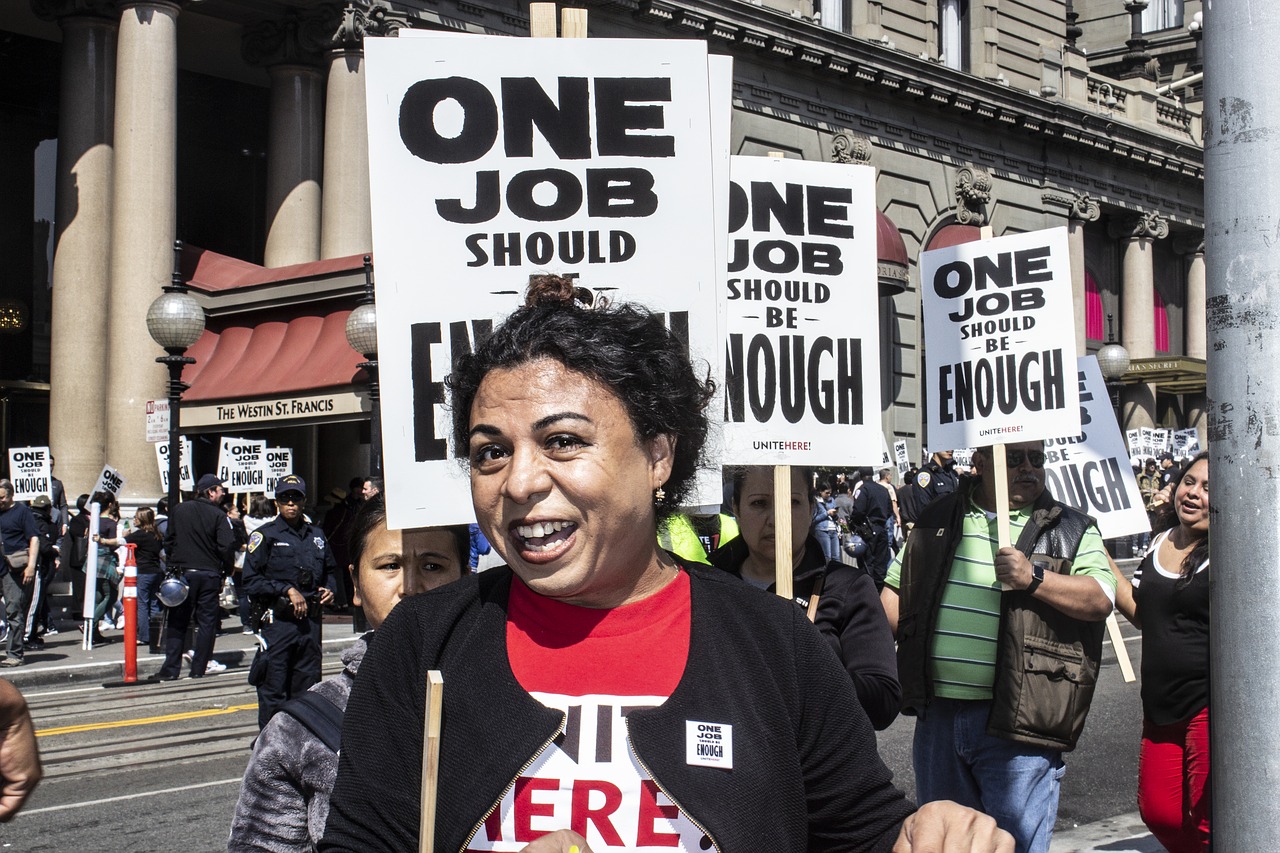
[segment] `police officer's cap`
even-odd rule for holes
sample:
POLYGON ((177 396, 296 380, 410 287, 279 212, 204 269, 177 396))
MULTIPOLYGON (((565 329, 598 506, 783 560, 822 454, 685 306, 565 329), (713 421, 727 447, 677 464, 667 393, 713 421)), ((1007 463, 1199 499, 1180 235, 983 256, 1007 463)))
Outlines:
POLYGON ((276 482, 275 490, 277 495, 289 492, 298 492, 302 497, 306 498, 306 488, 305 481, 299 476, 295 474, 288 474, 279 478, 276 482))

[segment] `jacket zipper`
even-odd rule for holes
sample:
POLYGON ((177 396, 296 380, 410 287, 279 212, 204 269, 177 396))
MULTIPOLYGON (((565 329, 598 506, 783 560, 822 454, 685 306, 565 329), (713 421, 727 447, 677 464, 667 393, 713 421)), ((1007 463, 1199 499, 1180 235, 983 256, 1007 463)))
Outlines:
POLYGON ((465 853, 470 844, 495 810, 499 808, 503 799, 511 791, 521 775, 528 770, 563 731, 567 720, 567 714, 562 711, 560 725, 552 736, 545 741, 541 746, 517 772, 514 778, 509 782, 493 805, 487 810, 468 836, 458 853, 465 853))
POLYGON ((689 811, 683 808, 670 792, 666 789, 639 755, 630 736, 629 721, 624 717, 624 727, 627 733, 627 741, 631 753, 653 782, 672 802, 677 808, 681 814, 710 840, 713 847, 718 853, 724 853, 710 832, 691 815, 689 811))

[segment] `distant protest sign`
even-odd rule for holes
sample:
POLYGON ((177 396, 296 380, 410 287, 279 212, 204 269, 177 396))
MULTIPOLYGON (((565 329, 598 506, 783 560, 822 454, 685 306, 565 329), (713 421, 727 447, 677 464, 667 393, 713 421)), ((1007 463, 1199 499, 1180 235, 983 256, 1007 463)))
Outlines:
POLYGON ((265 488, 266 473, 265 466, 266 441, 225 436, 221 438, 217 474, 229 492, 263 492, 265 488))
POLYGON ((123 475, 116 469, 109 465, 104 465, 91 493, 92 496, 104 491, 114 497, 118 497, 122 492, 126 481, 123 475))
POLYGON ((899 477, 905 476, 910 468, 910 463, 908 447, 906 440, 896 440, 894 443, 894 455, 897 466, 899 477))
POLYGON ((718 366, 722 350, 715 313, 724 271, 716 267, 715 191, 708 64, 704 41, 423 37, 407 39, 371 39, 365 44, 373 240, 377 262, 378 336, 389 522, 395 528, 471 521, 468 479, 455 458, 444 378, 457 357, 519 305, 531 273, 575 275, 583 287, 660 312, 675 333, 688 339, 693 357, 718 366))
POLYGON ((810 162, 780 158, 732 157, 731 162, 729 241, 730 251, 724 297, 727 302, 725 463, 734 464, 884 465, 880 412, 878 300, 874 171, 871 167, 810 162))
POLYGON ((277 447, 268 447, 264 456, 265 474, 265 495, 270 498, 275 499, 275 484, 279 478, 293 472, 293 452, 291 448, 277 447))
POLYGON ((1151 432, 1154 454, 1160 454, 1172 451, 1172 439, 1173 431, 1165 428, 1154 428, 1151 432))
POLYGON ((1077 369, 1079 388, 1081 432, 1075 436, 1045 440, 1045 485, 1053 497, 1094 517, 1103 538, 1112 538, 1149 531, 1150 527, 1143 500, 1130 462, 1128 449, 1115 418, 1106 384, 1095 356, 1078 358, 1077 369))
MULTIPOLYGON (((192 443, 190 439, 182 437, 181 454, 179 460, 179 486, 182 491, 194 491, 195 483, 192 473, 190 461, 192 457, 192 443)), ((167 440, 155 444, 157 460, 162 492, 168 493, 169 487, 169 444, 167 440)))
POLYGON ((18 501, 29 501, 40 495, 52 496, 52 459, 49 447, 17 447, 9 449, 9 478, 13 487, 13 500, 18 501))
POLYGON ((926 350, 924 380, 928 415, 927 438, 931 450, 983 446, 1079 434, 1079 402, 1073 367, 1076 359, 1070 269, 1066 230, 1059 228, 967 243, 923 253, 920 264, 926 350))
POLYGON ((1201 452, 1198 430, 1193 429, 1182 429, 1174 431, 1172 439, 1173 453, 1177 458, 1190 458, 1201 452))

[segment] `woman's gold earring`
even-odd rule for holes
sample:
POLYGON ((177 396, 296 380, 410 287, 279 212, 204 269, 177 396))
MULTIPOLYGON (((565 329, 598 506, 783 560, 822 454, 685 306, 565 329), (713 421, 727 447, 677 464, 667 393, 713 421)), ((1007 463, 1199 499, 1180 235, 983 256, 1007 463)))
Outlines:
POLYGON ((654 491, 654 499, 655 505, 660 505, 664 501, 666 496, 665 492, 663 488, 660 487, 654 491))

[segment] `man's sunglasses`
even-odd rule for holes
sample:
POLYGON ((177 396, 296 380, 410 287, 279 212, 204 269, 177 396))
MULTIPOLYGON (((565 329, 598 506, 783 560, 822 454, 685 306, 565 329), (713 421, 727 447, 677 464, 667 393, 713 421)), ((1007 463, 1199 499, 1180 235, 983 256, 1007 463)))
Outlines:
POLYGON ((1006 449, 1006 463, 1009 468, 1016 468, 1021 466, 1024 461, 1029 460, 1032 467, 1038 469, 1043 468, 1046 457, 1043 451, 1036 450, 1006 449))
POLYGON ((282 504, 291 504, 300 505, 305 501, 301 494, 294 492, 285 493, 277 495, 277 501, 282 504))

